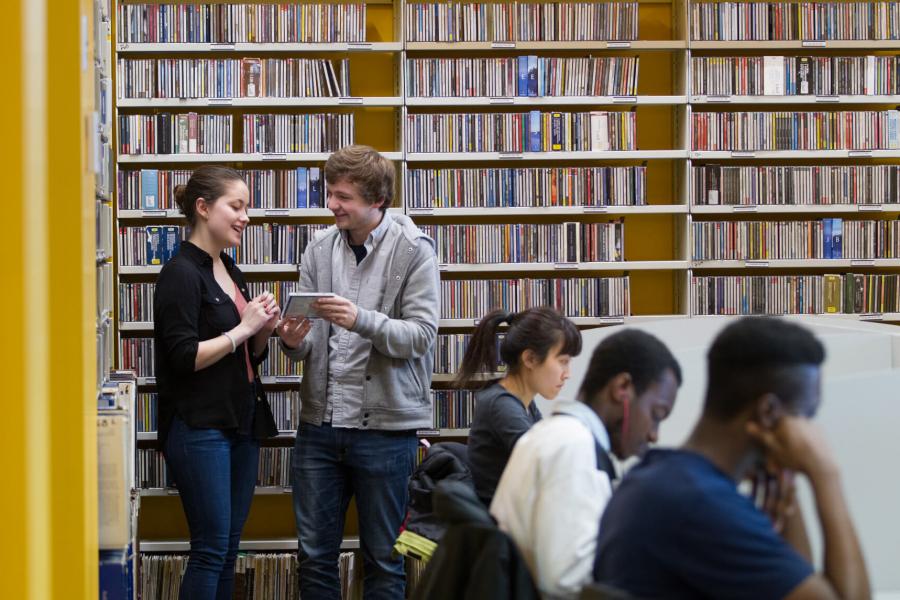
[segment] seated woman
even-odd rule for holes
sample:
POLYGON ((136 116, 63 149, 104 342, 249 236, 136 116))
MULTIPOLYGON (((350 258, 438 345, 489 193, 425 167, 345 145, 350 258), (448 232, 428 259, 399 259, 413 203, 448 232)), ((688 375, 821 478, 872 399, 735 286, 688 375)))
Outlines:
POLYGON ((477 374, 496 370, 498 349, 500 358, 507 368, 506 376, 490 383, 476 393, 475 411, 468 442, 468 456, 476 491, 480 499, 489 506, 498 482, 516 442, 542 416, 533 400, 537 394, 548 400, 554 399, 570 375, 569 360, 580 353, 582 344, 580 332, 571 321, 547 306, 514 313, 497 310, 484 317, 476 329, 464 356, 456 383, 459 388, 468 387, 477 374), (498 341, 498 328, 505 323, 509 325, 506 333, 498 341))

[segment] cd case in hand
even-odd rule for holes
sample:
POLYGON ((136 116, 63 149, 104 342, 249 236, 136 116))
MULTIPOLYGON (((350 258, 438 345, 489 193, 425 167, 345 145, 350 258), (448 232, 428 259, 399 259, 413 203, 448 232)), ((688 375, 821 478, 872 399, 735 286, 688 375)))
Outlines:
POLYGON ((282 318, 288 318, 292 317, 313 319, 319 317, 311 306, 314 301, 320 298, 334 297, 334 293, 290 293, 285 306, 282 312, 282 318))

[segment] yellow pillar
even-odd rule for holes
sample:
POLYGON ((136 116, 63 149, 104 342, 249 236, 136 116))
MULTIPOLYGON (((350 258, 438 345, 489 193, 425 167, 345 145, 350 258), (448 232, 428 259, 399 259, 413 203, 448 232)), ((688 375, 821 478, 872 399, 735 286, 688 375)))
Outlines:
POLYGON ((0 310, 4 318, 0 376, 5 417, 0 422, 0 453, 8 482, 0 498, 0 514, 5 515, 0 553, 0 565, 17 576, 6 578, 0 596, 27 599, 97 597, 95 384, 95 341, 94 203, 88 151, 88 125, 93 103, 93 61, 91 48, 92 10, 89 1, 14 0, 4 5, 4 35, 0 37, 5 87, 0 97, 1 130, 0 161, 5 170, 3 206, 6 226, 0 237, 0 253, 4 263, 0 310))

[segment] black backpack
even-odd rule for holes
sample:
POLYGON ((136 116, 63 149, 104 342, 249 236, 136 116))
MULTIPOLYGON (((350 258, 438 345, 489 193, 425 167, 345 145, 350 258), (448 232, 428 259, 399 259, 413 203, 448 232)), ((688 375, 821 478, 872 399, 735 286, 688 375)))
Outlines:
POLYGON ((467 450, 464 444, 456 442, 444 442, 430 446, 424 459, 414 471, 408 484, 409 498, 407 514, 403 528, 438 543, 446 530, 446 524, 435 515, 433 509, 433 492, 438 482, 445 481, 456 481, 474 487, 467 460, 467 450))

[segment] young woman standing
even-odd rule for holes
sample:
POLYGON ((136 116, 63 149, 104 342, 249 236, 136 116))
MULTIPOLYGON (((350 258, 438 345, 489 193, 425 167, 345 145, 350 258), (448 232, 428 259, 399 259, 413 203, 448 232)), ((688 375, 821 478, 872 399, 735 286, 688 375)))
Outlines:
POLYGON ((195 170, 187 184, 175 187, 175 199, 190 228, 190 238, 181 245, 179 253, 161 269, 154 297, 154 337, 159 406, 159 444, 177 486, 190 529, 191 551, 179 594, 182 600, 223 600, 232 598, 234 567, 241 531, 251 504, 258 471, 259 440, 278 434, 257 374, 258 365, 267 357, 267 342, 281 315, 273 294, 266 292, 250 300, 244 276, 224 250, 239 245, 247 222, 248 188, 238 172, 224 166, 205 166, 195 170))

